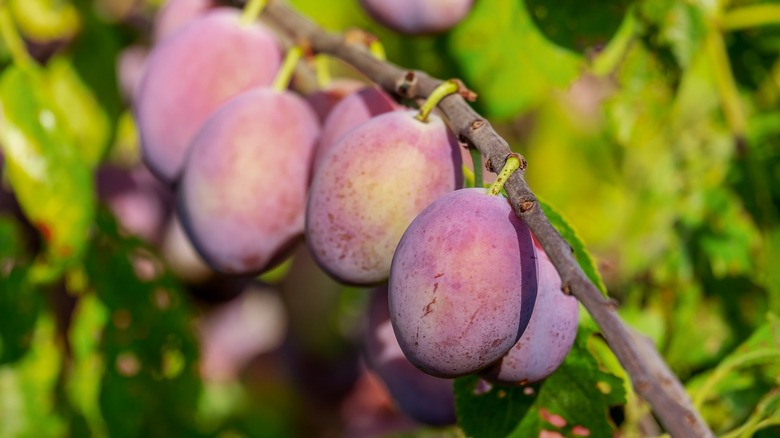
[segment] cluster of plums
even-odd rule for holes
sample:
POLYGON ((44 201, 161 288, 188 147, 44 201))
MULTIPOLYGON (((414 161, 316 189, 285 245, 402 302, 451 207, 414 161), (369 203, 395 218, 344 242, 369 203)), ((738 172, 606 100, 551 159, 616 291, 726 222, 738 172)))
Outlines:
MULTIPOLYGON (((477 372, 493 382, 520 384, 541 380, 558 367, 572 345, 577 329, 578 301, 561 293, 558 274, 531 234, 502 196, 491 196, 482 188, 462 189, 462 149, 442 118, 433 113, 419 121, 417 111, 405 110, 379 88, 367 86, 347 95, 329 110, 322 123, 309 101, 292 91, 271 88, 283 55, 273 34, 257 22, 243 23, 238 9, 200 6, 206 1, 172 0, 166 8, 186 10, 190 17, 159 32, 134 100, 144 159, 159 179, 176 188, 176 210, 194 247, 213 269, 227 274, 259 274, 288 257, 295 242, 304 237, 312 255, 322 269, 343 283, 381 287, 373 293, 366 338, 367 362, 385 382, 401 409, 420 421, 441 425, 454 421, 451 378, 477 372)), ((380 5, 394 2, 362 1, 374 15, 382 15, 380 5)), ((398 4, 445 3, 438 1, 405 1, 398 4)))

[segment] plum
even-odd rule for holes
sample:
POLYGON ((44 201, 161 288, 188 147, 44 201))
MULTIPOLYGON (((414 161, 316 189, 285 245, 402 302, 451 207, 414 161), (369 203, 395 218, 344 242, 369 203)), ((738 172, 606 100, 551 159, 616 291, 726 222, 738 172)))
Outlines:
POLYGON ((483 369, 502 357, 513 346, 528 324, 536 295, 537 283, 533 244, 530 232, 524 223, 516 216, 504 196, 490 196, 482 187, 455 191, 440 197, 417 216, 403 235, 393 258, 389 283, 389 303, 391 320, 399 343, 409 361, 431 375, 442 377, 457 377, 483 369))
POLYGON ((572 296, 566 295, 561 291, 561 279, 548 257, 536 240, 534 239, 537 267, 538 287, 537 296, 532 315, 526 329, 518 341, 504 357, 485 371, 485 377, 497 383, 519 385, 537 382, 547 377, 559 367, 569 352, 576 337, 578 326, 578 300, 572 296))
POLYGON ((306 214, 306 230, 307 242, 314 258, 326 272, 342 282, 361 285, 377 284, 387 278, 393 253, 403 232, 415 216, 440 195, 457 189, 462 184, 461 157, 457 142, 441 118, 431 115, 426 123, 415 119, 416 111, 395 111, 379 115, 351 130, 341 138, 316 166, 312 182, 306 214))
POLYGON ((400 410, 417 421, 432 425, 447 425, 456 423, 452 380, 433 377, 419 370, 406 359, 395 336, 390 320, 387 299, 387 286, 373 290, 369 306, 367 326, 365 335, 364 350, 367 363, 383 382, 400 410))
POLYGON ((304 226, 304 211, 312 157, 320 128, 315 114, 304 100, 291 92, 278 92, 265 87, 245 92, 226 103, 207 121, 194 139, 179 188, 177 208, 183 224, 196 249, 210 266, 219 272, 235 274, 258 273, 281 261, 285 253, 302 234, 304 226))
POLYGON ((460 22, 469 13, 473 6, 474 0, 359 0, 362 6, 371 17, 381 24, 397 32, 414 35, 436 33, 446 31, 460 22))
POLYGON ((322 88, 306 95, 306 99, 315 111, 321 122, 324 122, 330 112, 341 100, 366 86, 365 82, 349 78, 339 78, 332 81, 322 88))
POLYGON ((322 132, 314 159, 315 167, 319 163, 340 137, 350 130, 377 115, 396 110, 402 108, 392 100, 389 95, 377 87, 365 87, 345 97, 332 108, 324 122, 322 132))
POLYGON ((271 84, 280 64, 280 54, 275 40, 270 32, 258 24, 245 25, 239 24, 240 12, 229 8, 216 8, 195 19, 191 23, 158 44, 151 52, 134 102, 144 160, 153 172, 165 182, 172 183, 178 179, 191 141, 203 123, 220 105, 241 92, 271 84))
POLYGON ((157 13, 154 24, 153 37, 155 41, 160 41, 167 36, 173 33, 204 13, 215 6, 213 1, 209 0, 168 0, 157 13))

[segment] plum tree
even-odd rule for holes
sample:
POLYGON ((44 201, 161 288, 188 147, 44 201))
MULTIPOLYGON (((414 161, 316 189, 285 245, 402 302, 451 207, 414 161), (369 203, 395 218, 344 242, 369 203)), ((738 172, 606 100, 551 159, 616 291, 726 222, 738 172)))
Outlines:
POLYGON ((369 15, 377 21, 387 27, 398 32, 408 34, 427 34, 445 31, 459 23, 469 12, 473 5, 473 0, 360 0, 360 3, 369 15))
POLYGON ((279 92, 265 87, 245 92, 225 103, 206 123, 194 139, 178 191, 178 210, 183 224, 195 247, 209 265, 218 271, 226 273, 245 273, 260 272, 280 259, 304 230, 304 210, 311 163, 319 130, 319 123, 313 111, 303 99, 291 92, 279 92))
POLYGON ((475 372, 488 366, 508 352, 523 332, 531 315, 537 287, 533 244, 529 229, 514 213, 505 197, 488 195, 483 188, 457 190, 440 197, 419 214, 404 233, 394 254, 389 282, 389 303, 391 319, 399 343, 407 358, 420 369, 435 376, 456 377, 475 372))
POLYGON ((425 122, 416 119, 414 111, 400 111, 382 114, 362 124, 345 134, 316 167, 310 191, 306 214, 306 229, 307 241, 314 257, 325 270, 341 281, 354 284, 376 284, 387 278, 393 253, 403 232, 415 216, 437 197, 458 188, 462 183, 461 158, 457 142, 441 118, 433 115, 425 122))
POLYGON ((455 423, 455 413, 453 384, 451 380, 431 376, 419 370, 406 359, 395 336, 390 319, 387 300, 387 286, 372 291, 368 311, 364 345, 364 350, 367 363, 383 382, 400 410, 414 419, 423 423, 434 425, 446 425, 455 423))
POLYGON ((223 103, 240 92, 270 84, 277 72, 280 62, 280 54, 273 35, 258 24, 241 24, 239 12, 229 8, 220 8, 205 13, 177 32, 159 43, 151 52, 135 101, 135 109, 144 159, 151 170, 166 182, 173 183, 178 179, 191 141, 206 118, 223 103))
POLYGON ((569 352, 576 337, 578 325, 578 301, 574 297, 566 295, 561 291, 561 279, 548 257, 534 238, 534 246, 537 267, 538 289, 532 315, 524 332, 518 341, 504 357, 485 371, 484 375, 490 380, 504 384, 523 384, 537 382, 547 377, 559 367, 569 352))

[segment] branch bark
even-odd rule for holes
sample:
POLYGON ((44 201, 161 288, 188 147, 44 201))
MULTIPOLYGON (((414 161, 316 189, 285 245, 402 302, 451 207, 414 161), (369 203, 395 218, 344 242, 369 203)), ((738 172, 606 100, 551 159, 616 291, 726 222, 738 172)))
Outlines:
MULTIPOLYGON (((680 381, 670 370, 654 346, 635 336, 618 315, 616 303, 602 295, 595 285, 586 276, 575 259, 570 246, 549 222, 524 178, 525 168, 513 173, 504 187, 514 211, 527 224, 554 264, 562 279, 564 291, 573 295, 582 303, 600 327, 607 342, 630 376, 637 394, 648 402, 662 425, 673 437, 710 437, 715 436, 692 405, 680 381)), ((408 98, 425 98, 443 81, 419 71, 411 72, 392 63, 376 59, 361 45, 350 43, 339 35, 328 33, 278 0, 270 0, 263 13, 263 18, 293 41, 304 41, 316 52, 331 55, 349 64, 387 91, 408 98)), ((458 95, 451 95, 441 101, 439 107, 446 117, 450 127, 462 141, 479 150, 487 160, 485 165, 494 173, 499 172, 511 152, 506 141, 493 129, 488 121, 477 113, 458 95)))

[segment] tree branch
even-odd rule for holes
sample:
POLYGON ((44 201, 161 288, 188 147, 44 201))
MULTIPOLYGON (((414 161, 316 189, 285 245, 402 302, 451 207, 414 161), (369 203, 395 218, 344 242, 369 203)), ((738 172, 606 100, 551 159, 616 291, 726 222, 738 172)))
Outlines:
MULTIPOLYGON (((617 314, 615 302, 603 296, 582 270, 574 257, 570 246, 549 222, 524 178, 525 169, 521 168, 510 177, 505 186, 512 207, 529 227, 546 252, 561 276, 564 291, 577 297, 598 324, 610 347, 630 376, 637 394, 649 403, 661 423, 673 437, 708 437, 714 436, 691 403, 680 381, 669 369, 655 348, 648 342, 639 342, 617 314)), ((294 41, 306 41, 315 52, 329 54, 349 64, 387 91, 408 98, 425 98, 443 81, 418 71, 411 72, 391 63, 375 59, 363 46, 349 43, 342 37, 325 31, 278 0, 271 0, 262 15, 271 25, 294 41)), ((468 145, 476 148, 487 158, 486 166, 496 174, 501 169, 511 151, 506 141, 496 133, 488 121, 477 113, 458 95, 451 95, 438 104, 453 131, 468 145)))

